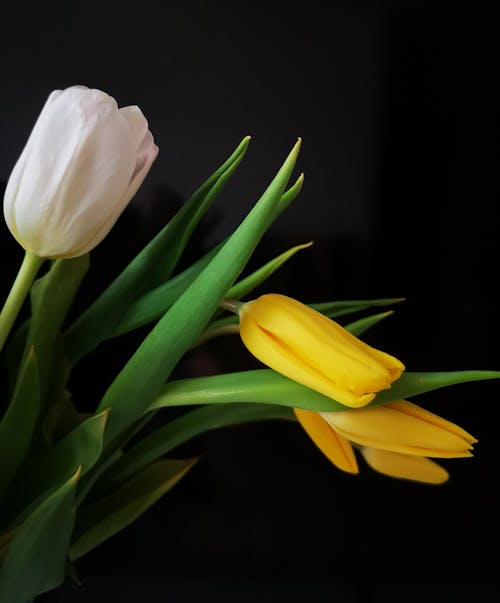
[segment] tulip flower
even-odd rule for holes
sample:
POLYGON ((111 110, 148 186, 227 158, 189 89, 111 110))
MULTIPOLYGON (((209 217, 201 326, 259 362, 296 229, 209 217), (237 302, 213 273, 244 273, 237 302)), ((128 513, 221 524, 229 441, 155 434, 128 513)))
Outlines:
POLYGON ((76 86, 63 90, 57 90, 51 93, 9 178, 4 197, 4 214, 8 226, 14 236, 27 252, 43 258, 70 258, 85 254, 102 241, 139 188, 157 155, 158 151, 144 115, 136 105, 118 109, 115 99, 102 91, 81 86, 76 86))
POLYGON ((351 473, 358 473, 358 466, 352 444, 357 446, 367 463, 378 472, 394 477, 427 483, 442 483, 448 479, 448 474, 441 466, 426 457, 447 458, 470 457, 473 444, 478 441, 457 425, 408 401, 403 400, 393 403, 348 411, 319 413, 302 409, 294 409, 297 419, 313 441, 332 463, 342 470, 351 473))
POLYGON ((268 294, 238 307, 240 319, 240 336, 247 349, 258 359, 276 371, 349 407, 361 407, 369 403, 380 390, 389 388, 394 380, 398 379, 404 369, 404 365, 391 355, 367 345, 331 319, 301 303, 284 295, 268 294))

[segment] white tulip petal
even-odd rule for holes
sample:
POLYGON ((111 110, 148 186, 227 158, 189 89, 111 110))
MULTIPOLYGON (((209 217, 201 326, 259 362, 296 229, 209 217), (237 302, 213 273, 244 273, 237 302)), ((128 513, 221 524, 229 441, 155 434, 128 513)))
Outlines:
POLYGON ((148 131, 148 123, 142 112, 138 106, 129 106, 120 109, 119 111, 122 118, 126 120, 129 126, 132 138, 135 142, 138 149, 145 136, 148 131))
POLYGON ((62 91, 55 91, 49 96, 24 149, 10 176, 4 199, 4 212, 7 223, 16 238, 26 249, 43 257, 73 257, 89 251, 102 240, 138 189, 156 157, 158 149, 154 143, 146 120, 137 106, 119 109, 115 100, 103 91, 75 86, 62 91))

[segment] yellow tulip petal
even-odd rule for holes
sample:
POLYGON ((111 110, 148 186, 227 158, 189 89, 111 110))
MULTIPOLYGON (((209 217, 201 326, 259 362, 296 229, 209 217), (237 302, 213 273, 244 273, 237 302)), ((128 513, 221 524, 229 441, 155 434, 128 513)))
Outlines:
POLYGON ((391 383, 399 378, 405 369, 405 365, 399 360, 393 356, 385 352, 372 347, 361 340, 358 340, 358 343, 375 359, 385 366, 385 368, 389 371, 391 383))
POLYGON ((296 356, 300 358, 319 373, 333 381, 341 387, 359 395, 376 392, 389 387, 391 382, 400 375, 404 367, 398 360, 365 344, 332 320, 291 298, 282 295, 268 294, 244 305, 242 309, 240 320, 243 326, 246 317, 251 317, 265 332, 292 350, 296 356))
POLYGON ((440 484, 446 482, 449 476, 448 472, 438 464, 425 457, 406 455, 373 448, 363 447, 361 453, 371 468, 381 473, 392 477, 406 479, 431 484, 440 484))
POLYGON ((443 425, 437 420, 441 417, 428 413, 436 419, 429 422, 427 412, 422 409, 425 419, 421 418, 420 413, 409 414, 407 403, 399 408, 398 403, 384 405, 342 412, 321 413, 334 429, 351 441, 360 445, 414 455, 446 458, 465 457, 472 456, 470 451, 471 443, 470 439, 462 436, 461 431, 457 426, 456 431, 450 430, 448 422, 443 420, 443 425))
POLYGON ((319 414, 315 412, 302 409, 293 409, 298 420, 311 439, 316 445, 335 466, 344 471, 351 473, 357 473, 359 472, 354 452, 348 440, 337 434, 319 414))
POLYGON ((356 408, 366 405, 375 397, 373 393, 359 395, 342 388, 317 371, 303 360, 295 355, 294 351, 287 347, 264 331, 259 326, 250 315, 240 322, 240 335, 244 344, 251 353, 269 367, 286 376, 347 406, 356 408))
POLYGON ((420 407, 415 404, 405 400, 402 400, 387 404, 387 406, 409 414, 424 421, 427 421, 462 438, 472 444, 479 442, 476 438, 457 425, 431 412, 420 407))

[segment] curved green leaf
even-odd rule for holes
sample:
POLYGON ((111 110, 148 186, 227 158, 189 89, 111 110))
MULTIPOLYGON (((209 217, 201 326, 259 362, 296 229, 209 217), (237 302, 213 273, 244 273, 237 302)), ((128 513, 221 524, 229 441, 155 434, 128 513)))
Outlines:
POLYGON ((22 366, 22 360, 25 355, 27 337, 29 329, 29 318, 21 323, 14 332, 11 333, 0 357, 0 361, 5 367, 5 371, 8 394, 7 392, 8 399, 11 399, 18 376, 20 367, 22 366))
POLYGON ((147 465, 170 452, 175 448, 201 434, 211 430, 239 424, 258 421, 283 419, 294 420, 294 414, 290 409, 282 406, 259 404, 215 404, 201 407, 188 412, 158 428, 141 439, 122 455, 118 460, 101 478, 104 487, 111 487, 127 479, 147 465))
POLYGON ((301 191, 303 185, 304 179, 304 175, 305 174, 301 173, 293 185, 287 190, 283 194, 280 201, 276 207, 273 213, 270 221, 276 220, 281 213, 287 209, 290 205, 297 197, 301 191))
POLYGON ((92 549, 118 532, 134 521, 187 473, 195 463, 197 459, 180 460, 169 460, 165 459, 152 464, 113 493, 101 500, 80 507, 73 540, 69 554, 71 560, 75 561, 92 549))
POLYGON ((23 509, 21 514, 16 517, 13 523, 17 523, 30 512, 34 506, 59 484, 67 480, 69 476, 73 475, 79 466, 82 477, 95 465, 99 458, 102 450, 104 431, 109 411, 104 411, 85 420, 73 430, 65 436, 44 454, 25 465, 22 472, 16 480, 13 495, 14 500, 10 500, 10 508, 23 509))
POLYGON ((0 602, 5 603, 25 603, 36 596, 59 586, 64 578, 66 558, 75 516, 73 500, 79 474, 78 470, 71 478, 37 506, 17 530, 9 544, 0 571, 0 602))
POLYGON ((170 277, 193 231, 206 211, 230 178, 242 160, 249 144, 250 137, 246 136, 234 152, 194 194, 166 226, 160 232, 132 261, 101 295, 69 328, 66 333, 68 353, 71 364, 75 363, 99 344, 110 337, 123 314, 133 301, 149 290, 161 285, 170 277))
MULTIPOLYGON (((176 300, 208 265, 219 251, 225 242, 222 242, 177 276, 149 291, 130 304, 108 337, 114 337, 125 333, 161 318, 176 300)), ((276 258, 263 268, 249 280, 244 280, 253 288, 259 284, 258 279, 262 282, 266 278, 294 253, 306 246, 298 246, 276 258)), ((279 213, 293 201, 300 192, 303 180, 302 175, 282 196, 280 203, 278 204, 279 210, 274 213, 272 220, 276 218, 279 213)))
POLYGON ((399 298, 386 298, 367 300, 340 300, 327 302, 307 304, 312 308, 331 318, 339 317, 344 315, 358 312, 375 307, 393 305, 405 301, 405 298, 401 297, 399 298))
POLYGON ((395 313, 391 310, 386 312, 380 313, 373 315, 367 316, 352 322, 345 326, 345 329, 354 335, 359 336, 366 332, 369 329, 377 324, 384 319, 395 313))
POLYGON ((0 424, 0 506, 10 484, 28 451, 39 415, 40 403, 38 369, 37 361, 33 348, 31 348, 18 379, 12 400, 0 424))
POLYGON ((235 299, 241 299, 251 291, 262 283, 295 254, 299 251, 310 247, 313 243, 309 242, 301 245, 294 246, 268 262, 263 266, 234 285, 230 289, 227 293, 227 297, 235 299))
POLYGON ((165 283, 149 291, 132 303, 125 312, 109 337, 115 337, 152 322, 161 318, 177 299, 209 264, 223 245, 219 244, 182 272, 165 283))
POLYGON ((500 371, 472 370, 466 370, 464 371, 434 372, 404 372, 398 380, 393 383, 390 389, 381 391, 370 404, 381 404, 415 396, 424 393, 450 386, 466 383, 500 378, 500 371))
POLYGON ((112 442, 143 414, 160 392, 163 384, 180 359, 192 345, 206 326, 222 298, 243 269, 270 222, 293 170, 300 146, 300 140, 294 147, 275 177, 261 198, 212 261, 154 327, 108 389, 99 406, 98 411, 113 408, 106 431, 107 443, 112 442))
POLYGON ((147 410, 148 411, 165 407, 208 404, 245 403, 272 404, 326 411, 345 410, 345 406, 270 369, 255 369, 257 370, 244 371, 171 381, 163 387, 161 393, 147 410))
POLYGON ((45 403, 45 399, 54 371, 58 369, 55 362, 58 357, 56 349, 60 342, 60 332, 65 318, 83 278, 88 270, 89 258, 88 254, 77 258, 53 261, 50 270, 43 276, 33 283, 30 294, 31 306, 31 314, 25 351, 25 358, 31 347, 35 346, 39 368, 42 407, 45 403))
MULTIPOLYGON (((336 411, 347 410, 346 406, 269 369, 252 370, 172 381, 164 386, 160 395, 148 410, 158 409, 163 407, 221 403, 249 402, 281 405, 319 411, 336 411)), ((406 372, 386 390, 381 391, 370 404, 380 404, 411 397, 437 389, 468 382, 500 378, 500 371, 476 371, 435 372, 406 372)))

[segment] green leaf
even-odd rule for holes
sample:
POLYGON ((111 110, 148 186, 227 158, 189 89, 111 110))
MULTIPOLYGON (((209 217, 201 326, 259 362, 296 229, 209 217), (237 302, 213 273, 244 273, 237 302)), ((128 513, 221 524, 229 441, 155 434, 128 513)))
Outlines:
POLYGON ((287 209, 290 205, 297 197, 301 191, 303 184, 305 174, 301 173, 295 182, 288 190, 284 192, 279 203, 276 207, 271 219, 271 221, 276 220, 281 213, 287 209))
MULTIPOLYGON (((164 386, 161 393, 149 410, 165 407, 220 403, 249 402, 281 405, 319 411, 341 411, 349 409, 338 402, 269 369, 253 370, 172 381, 164 386)), ((500 378, 500 371, 474 371, 403 373, 399 379, 393 383, 390 389, 381 391, 370 404, 385 403, 407 398, 441 388, 468 382, 500 378)))
POLYGON ((104 411, 99 414, 86 419, 45 453, 38 458, 31 460, 15 483, 13 490, 15 494, 15 505, 11 503, 11 507, 15 506, 18 509, 23 509, 22 513, 16 517, 14 523, 18 522, 29 513, 34 506, 59 484, 67 480, 79 466, 82 477, 95 465, 99 458, 102 450, 104 431, 109 411, 104 411))
POLYGON ((101 500, 83 506, 79 509, 74 538, 70 548, 70 560, 75 561, 134 521, 187 473, 195 463, 197 459, 180 460, 168 460, 164 459, 152 464, 113 493, 101 500))
POLYGON ((9 545, 0 569, 0 602, 5 603, 25 603, 36 596, 59 586, 64 578, 66 560, 70 538, 74 523, 75 511, 73 501, 79 470, 71 478, 37 506, 15 533, 9 545))
POLYGON ((294 416, 292 410, 281 406, 261 404, 215 404, 201 407, 188 412, 158 428, 141 439, 128 450, 118 460, 101 478, 104 487, 111 487, 127 479, 147 465, 170 452, 177 447, 197 436, 208 431, 238 424, 266 420, 286 419, 293 420, 294 416))
POLYGON ((165 283, 149 291, 139 298, 132 304, 128 308, 123 315, 111 334, 110 337, 115 337, 152 322, 162 317, 175 301, 191 284, 198 276, 209 264, 222 247, 220 243, 196 262, 178 275, 165 283))
POLYGON ((380 313, 362 318, 356 321, 352 322, 345 326, 345 329, 354 335, 358 337, 368 330, 368 329, 377 324, 381 321, 394 313, 394 311, 388 311, 386 312, 380 313))
POLYGON ((134 301, 146 292, 162 284, 170 277, 193 231, 208 208, 226 184, 242 160, 248 146, 250 137, 245 137, 234 152, 194 194, 166 226, 160 232, 132 261, 125 269, 90 307, 70 326, 66 333, 69 359, 72 365, 100 343, 110 337, 124 313, 134 301))
POLYGON ((59 368, 55 361, 59 358, 56 349, 60 344, 60 333, 64 320, 82 280, 88 268, 89 259, 88 254, 77 258, 54 261, 48 273, 34 282, 30 292, 31 306, 31 315, 25 351, 25 358, 32 345, 36 349, 39 368, 41 397, 41 405, 45 404, 46 395, 50 385, 54 370, 59 368))
POLYGON ((0 506, 10 484, 28 451, 39 415, 40 406, 38 368, 37 361, 32 347, 25 361, 21 372, 10 404, 0 424, 0 506))
POLYGON ((28 317, 10 336, 3 350, 0 360, 5 367, 6 381, 7 381, 8 399, 11 399, 18 378, 19 370, 22 365, 22 360, 25 355, 26 344, 30 321, 28 317))
POLYGON ((243 269, 270 222, 293 170, 300 146, 299 140, 261 198, 211 262, 155 326, 108 389, 99 406, 100 411, 109 408, 113 409, 106 431, 107 443, 112 442, 143 414, 160 392, 163 384, 177 363, 203 331, 222 298, 231 286, 243 269))
POLYGON ((255 370, 244 371, 170 381, 163 387, 160 394, 147 411, 165 407, 207 404, 246 403, 271 404, 327 411, 346 410, 345 406, 270 369, 259 369, 255 370))
POLYGON ((14 531, 5 532, 5 531, 2 533, 0 533, 0 565, 1 567, 1 562, 10 543, 14 535, 14 531))
POLYGON ((54 371, 53 380, 49 393, 50 404, 44 416, 41 426, 41 433, 46 448, 52 446, 55 441, 60 439, 79 425, 81 421, 81 415, 73 402, 71 394, 66 388, 70 373, 62 344, 60 341, 61 345, 56 348, 54 352, 57 360, 56 368, 54 371))
MULTIPOLYGON (((210 339, 211 337, 211 332, 219 330, 224 327, 234 326, 238 328, 233 332, 239 333, 239 316, 235 314, 231 314, 231 315, 216 319, 211 321, 202 335, 201 340, 210 339)), ((200 342, 199 338, 198 343, 200 342)))
POLYGON ((298 245, 286 251, 268 262, 263 266, 234 285, 227 293, 227 297, 240 300, 244 297, 251 291, 261 284, 288 260, 299 251, 310 247, 313 243, 309 242, 304 244, 298 245))
POLYGON ((317 303, 307 304, 312 308, 331 318, 343 316, 344 315, 358 312, 375 307, 391 305, 403 302, 405 298, 401 297, 399 298, 387 298, 367 300, 346 300, 317 303))
POLYGON ((394 382, 389 390, 384 390, 377 394, 371 404, 381 404, 415 396, 424 393, 450 386, 466 383, 500 378, 500 371, 470 370, 463 371, 437 372, 404 372, 398 380, 394 382))
MULTIPOLYGON (((146 293, 130 304, 108 337, 114 337, 125 333, 161 318, 177 299, 209 264, 227 240, 215 247, 180 274, 146 293)), ((246 283, 253 288, 261 282, 297 251, 310 245, 306 244, 292 249, 277 258, 264 267, 246 283)), ((270 221, 271 222, 295 199, 300 192, 304 176, 300 176, 296 182, 283 195, 270 221)))

